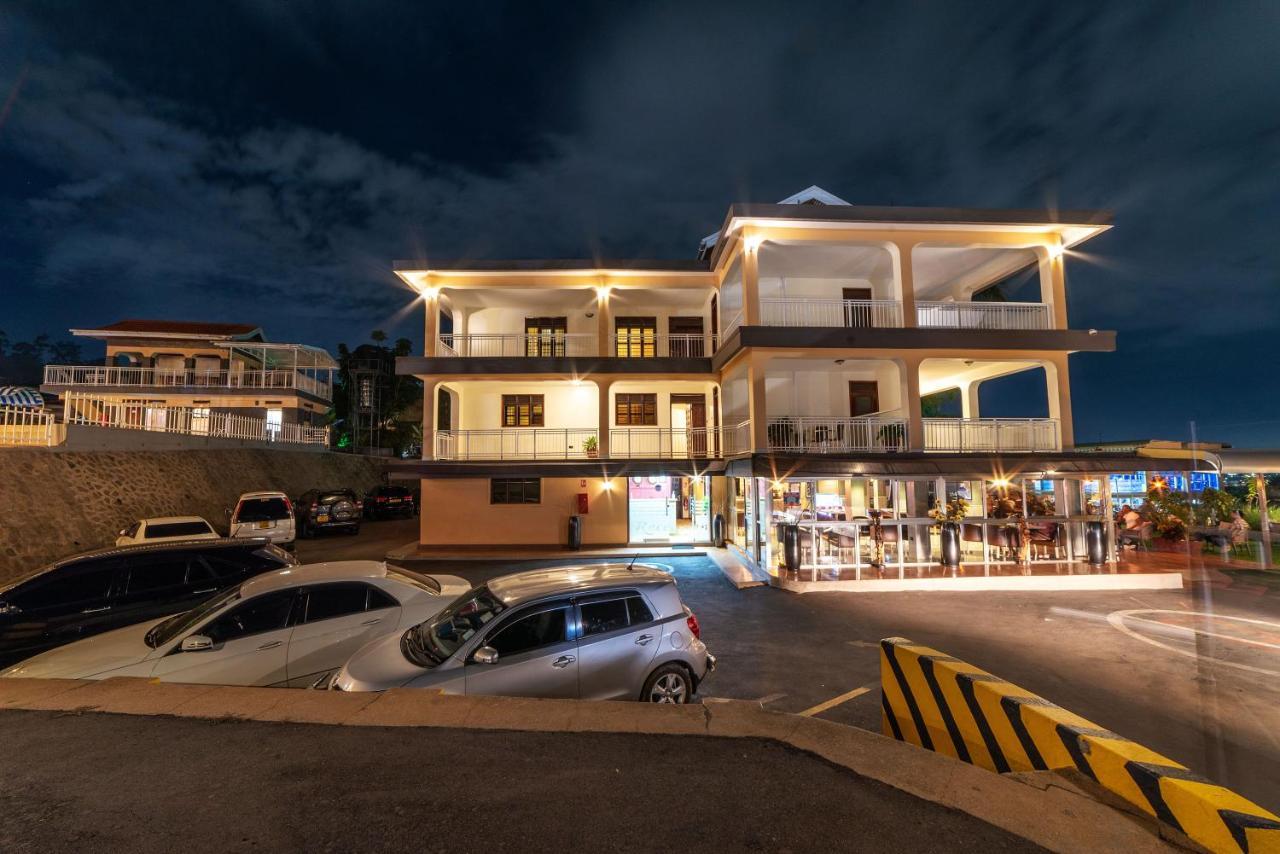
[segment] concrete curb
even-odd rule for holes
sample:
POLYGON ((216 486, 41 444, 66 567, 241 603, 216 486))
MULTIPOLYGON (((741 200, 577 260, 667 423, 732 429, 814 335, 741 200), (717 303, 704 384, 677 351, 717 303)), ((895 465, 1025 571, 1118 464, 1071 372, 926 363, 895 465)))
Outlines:
POLYGON ((98 681, 0 679, 0 709, 109 713, 358 726, 441 727, 525 731, 578 732, 772 739, 943 807, 961 811, 1051 850, 1064 853, 1121 850, 1132 852, 1170 851, 1172 847, 1157 835, 1155 821, 1112 809, 1067 779, 1052 773, 1001 775, 867 731, 813 718, 769 711, 755 703, 721 700, 698 706, 658 706, 635 703, 450 696, 400 688, 379 694, 352 694, 279 689, 170 684, 135 678, 116 678, 98 681))

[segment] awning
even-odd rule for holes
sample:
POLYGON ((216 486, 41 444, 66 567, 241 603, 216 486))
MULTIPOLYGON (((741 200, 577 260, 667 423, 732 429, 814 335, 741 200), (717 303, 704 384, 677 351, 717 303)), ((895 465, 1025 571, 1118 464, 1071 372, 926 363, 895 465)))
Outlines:
POLYGON ((12 386, 0 386, 0 406, 40 409, 44 409, 44 399, 38 389, 32 387, 12 386))

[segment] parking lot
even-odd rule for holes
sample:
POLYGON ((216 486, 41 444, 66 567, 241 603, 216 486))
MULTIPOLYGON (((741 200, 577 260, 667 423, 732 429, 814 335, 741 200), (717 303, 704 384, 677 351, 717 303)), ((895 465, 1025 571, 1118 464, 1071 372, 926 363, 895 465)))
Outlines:
MULTIPOLYGON (((703 685, 703 696, 757 700, 774 709, 814 714, 833 721, 880 730, 877 640, 896 635, 929 644, 1028 688, 1100 724, 1159 751, 1275 810, 1280 804, 1280 584, 1266 576, 1213 574, 1211 582, 1177 591, 1017 593, 794 594, 771 588, 734 589, 708 557, 690 555, 649 561, 669 566, 679 580, 682 596, 699 617, 706 642, 719 659, 719 670, 703 685)), ((332 536, 299 543, 302 560, 376 557, 415 538, 416 520, 366 524, 359 537, 332 536)), ((417 563, 421 571, 457 574, 473 582, 522 568, 570 562, 561 559, 518 562, 417 563)))

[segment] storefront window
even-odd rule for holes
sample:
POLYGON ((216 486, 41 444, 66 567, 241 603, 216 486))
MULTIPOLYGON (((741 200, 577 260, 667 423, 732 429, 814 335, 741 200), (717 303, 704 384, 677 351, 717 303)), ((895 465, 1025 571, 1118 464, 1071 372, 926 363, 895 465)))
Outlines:
POLYGON ((632 542, 707 542, 711 539, 710 520, 710 477, 635 476, 628 479, 629 523, 629 537, 632 542))

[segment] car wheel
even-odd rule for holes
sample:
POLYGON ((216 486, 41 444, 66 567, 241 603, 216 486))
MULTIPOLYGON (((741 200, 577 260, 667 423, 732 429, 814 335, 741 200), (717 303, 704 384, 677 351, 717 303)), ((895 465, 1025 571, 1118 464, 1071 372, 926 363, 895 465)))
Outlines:
POLYGON ((357 526, 353 526, 348 529, 348 534, 355 536, 359 534, 360 528, 357 524, 357 526))
POLYGON ((688 670, 681 665, 669 662, 655 670, 646 681, 641 698, 644 702, 672 704, 684 704, 689 702, 693 692, 692 680, 688 670))

